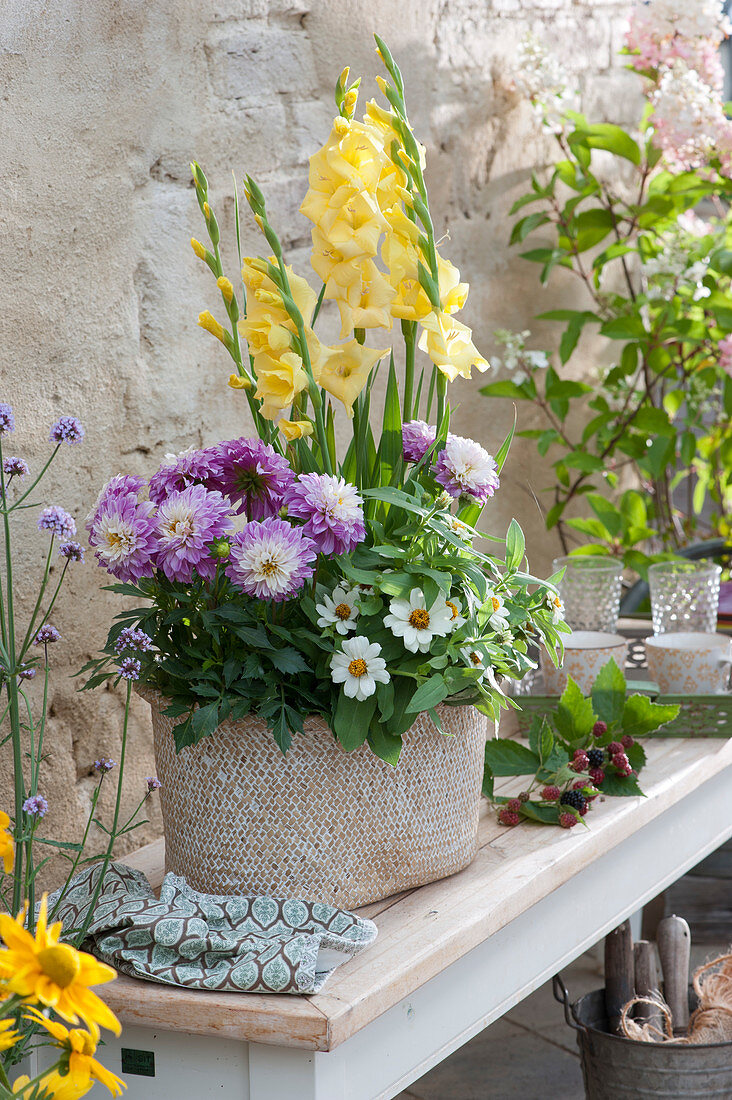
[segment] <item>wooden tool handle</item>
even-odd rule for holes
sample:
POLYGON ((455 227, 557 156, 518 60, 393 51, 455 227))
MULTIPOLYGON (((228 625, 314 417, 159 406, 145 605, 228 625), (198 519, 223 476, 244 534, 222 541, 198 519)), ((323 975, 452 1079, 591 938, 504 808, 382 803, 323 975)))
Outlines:
MULTIPOLYGON (((635 994, 640 997, 651 997, 660 998, 660 982, 654 945, 646 940, 640 940, 634 944, 635 982, 635 994)), ((634 1011, 634 1018, 639 1022, 649 1024, 663 1031, 663 1023, 660 1011, 651 1004, 638 1004, 634 1011)))
POLYGON ((657 934, 658 951, 663 973, 665 1000, 671 1010, 674 1034, 686 1034, 689 1018, 689 1009, 688 988, 691 939, 689 926, 684 919, 674 915, 664 918, 659 924, 657 934))
POLYGON ((622 1008, 634 996, 634 963, 632 937, 629 921, 626 920, 605 937, 605 1001, 607 1016, 612 1033, 622 1034, 621 1021, 622 1008))

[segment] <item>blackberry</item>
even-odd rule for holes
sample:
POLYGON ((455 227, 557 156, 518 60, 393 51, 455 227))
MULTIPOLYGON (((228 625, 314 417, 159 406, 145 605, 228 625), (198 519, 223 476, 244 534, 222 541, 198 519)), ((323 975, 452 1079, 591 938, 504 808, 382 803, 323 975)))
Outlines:
POLYGON ((552 802, 559 800, 561 793, 560 789, 554 785, 550 785, 543 788, 541 792, 542 800, 552 802))
POLYGON ((605 772, 603 768, 592 768, 589 773, 590 777, 592 780, 595 786, 599 786, 605 778, 605 772))
POLYGON ((519 814, 508 809, 506 805, 500 809, 498 816, 498 821, 502 824, 508 826, 515 826, 519 824, 520 818, 519 814))
POLYGON ((559 805, 566 805, 571 807, 581 813, 586 804, 586 800, 579 790, 571 790, 563 793, 560 798, 559 805))
POLYGON ((607 731, 607 725, 603 720, 599 720, 595 722, 593 727, 592 732, 595 737, 600 737, 604 735, 607 731))
POLYGON ((574 815, 567 812, 559 814, 559 825, 564 828, 573 828, 578 822, 574 815))
POLYGON ((621 742, 624 748, 627 749, 633 746, 635 742, 632 736, 626 734, 622 737, 621 742))
POLYGON ((594 748, 589 750, 587 754, 589 762, 591 768, 601 768, 604 762, 605 756, 604 751, 598 748, 594 748))
POLYGON ((586 771, 589 766, 588 754, 583 749, 579 749, 574 752, 573 760, 569 765, 572 770, 576 772, 581 772, 586 771))

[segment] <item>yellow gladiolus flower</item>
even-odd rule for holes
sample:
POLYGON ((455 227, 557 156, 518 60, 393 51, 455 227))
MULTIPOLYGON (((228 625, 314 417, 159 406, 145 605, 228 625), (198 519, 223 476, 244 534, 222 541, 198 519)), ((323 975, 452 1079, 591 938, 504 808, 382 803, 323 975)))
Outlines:
POLYGON ((11 1048, 18 1041, 20 1034, 14 1028, 15 1020, 9 1018, 5 1019, 0 1019, 0 1052, 11 1048))
POLYGON ((217 285, 221 291, 224 298, 227 303, 231 302, 233 298, 233 286, 229 279, 222 275, 217 280, 217 285))
POLYGON ((381 327, 391 330, 393 321, 390 307, 395 296, 395 292, 384 275, 371 260, 364 260, 358 269, 360 274, 358 281, 345 288, 336 298, 342 322, 341 339, 345 338, 355 328, 368 328, 381 327))
POLYGON ((289 441, 293 441, 313 434, 313 424, 310 420, 293 421, 282 418, 278 422, 278 428, 285 438, 289 441))
POLYGON ((206 248, 201 242, 194 238, 191 238, 191 246, 196 256, 205 262, 206 256, 206 248))
POLYGON ((5 874, 10 874, 14 864, 14 842, 12 837, 8 831, 10 824, 10 818, 4 811, 0 811, 0 857, 2 860, 5 874))
POLYGON ((255 363, 257 378, 257 388, 255 396, 262 400, 262 414, 269 420, 279 419, 282 410, 290 406, 301 391, 307 387, 308 381, 301 357, 293 352, 285 352, 276 358, 266 353, 256 356, 255 363))
POLYGON ((70 1095, 84 1096, 96 1080, 105 1085, 113 1096, 120 1096, 126 1084, 94 1058, 97 1048, 98 1034, 82 1029, 68 1029, 60 1023, 49 1020, 37 1010, 30 1009, 27 1017, 44 1028, 56 1040, 56 1045, 62 1048, 64 1052, 63 1062, 68 1058, 68 1074, 61 1078, 62 1082, 68 1078, 72 1087, 84 1090, 70 1095))
POLYGON ((98 961, 91 955, 77 950, 69 944, 58 942, 63 927, 59 921, 47 928, 47 900, 44 894, 40 909, 34 938, 25 928, 25 911, 15 919, 5 914, 0 914, 0 934, 7 947, 0 951, 0 969, 6 991, 20 995, 26 1001, 36 1001, 52 1009, 64 1019, 75 1024, 81 1019, 91 1028, 101 1025, 119 1034, 121 1029, 118 1021, 107 1005, 88 987, 112 981, 117 975, 112 968, 98 961))
POLYGON ((245 378, 237 374, 232 373, 229 378, 228 383, 229 386, 234 389, 251 389, 251 383, 245 378))
POLYGON ((467 379, 471 378, 471 367, 474 366, 483 373, 490 365, 479 353, 472 342, 472 330, 446 313, 433 311, 422 319, 423 330, 419 342, 419 348, 427 353, 438 368, 451 382, 459 375, 467 379))
POLYGON ((316 382, 344 404, 349 417, 353 417, 353 403, 365 386, 371 369, 382 358, 389 353, 390 349, 378 350, 360 345, 356 340, 352 339, 346 343, 333 347, 319 346, 317 360, 313 358, 313 371, 316 382))
POLYGON ((209 311, 205 311, 199 314, 198 321, 198 325, 213 335, 221 342, 225 344, 225 331, 223 327, 213 316, 209 311))

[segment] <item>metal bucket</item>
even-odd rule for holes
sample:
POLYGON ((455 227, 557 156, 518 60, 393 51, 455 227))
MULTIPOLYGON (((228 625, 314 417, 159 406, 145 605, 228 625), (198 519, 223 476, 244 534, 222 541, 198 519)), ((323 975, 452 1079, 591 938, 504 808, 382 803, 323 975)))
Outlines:
POLYGON ((671 1100, 707 1099, 732 1100, 732 1043, 682 1046, 637 1042, 609 1033, 605 1007, 604 988, 587 994, 571 1005, 568 992, 560 976, 555 976, 553 986, 555 998, 564 1006, 566 1022, 576 1031, 587 1100, 647 1100, 656 1096, 671 1100))

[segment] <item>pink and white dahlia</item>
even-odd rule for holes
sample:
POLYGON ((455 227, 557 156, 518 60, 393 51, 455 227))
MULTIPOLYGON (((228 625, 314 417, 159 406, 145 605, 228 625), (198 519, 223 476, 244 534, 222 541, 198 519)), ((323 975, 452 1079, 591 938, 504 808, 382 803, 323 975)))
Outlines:
POLYGON ((434 468, 436 481, 442 485, 453 498, 458 498, 462 495, 467 495, 482 503, 494 494, 499 485, 496 460, 476 442, 464 437, 448 435, 445 447, 440 453, 434 468))
POLYGON ((299 475, 296 483, 288 490, 285 500, 289 515, 305 521, 303 532, 313 540, 318 552, 330 555, 338 555, 349 552, 365 538, 365 527, 362 506, 362 499, 353 485, 335 476, 313 473, 299 475))
POLYGON ((304 528, 294 527, 278 517, 271 517, 262 521, 253 521, 231 539, 229 560, 226 567, 226 574, 234 585, 255 598, 280 602, 294 596, 302 587, 305 581, 313 576, 317 553, 313 542, 304 532, 304 528))
POLYGON ((167 462, 150 478, 149 489, 150 500, 159 505, 172 493, 181 492, 193 484, 202 485, 210 489, 220 489, 221 461, 218 447, 212 447, 201 449, 190 448, 177 455, 166 456, 167 462))
POLYGON ((406 462, 419 463, 435 441, 436 435, 436 427, 432 426, 421 420, 413 420, 402 425, 403 455, 406 462))
POLYGON ((160 504, 157 517, 158 546, 155 557, 156 563, 170 581, 188 582, 192 580, 194 568, 203 579, 211 579, 215 576, 216 562, 209 551, 209 544, 232 529, 233 525, 230 517, 231 505, 218 491, 210 491, 201 485, 191 485, 181 492, 172 494, 160 504))
POLYGON ((287 460, 275 451, 273 447, 256 438, 242 438, 221 443, 217 449, 221 469, 218 487, 237 507, 238 514, 245 513, 249 520, 261 520, 277 514, 282 506, 285 494, 294 481, 294 474, 287 460))
POLYGON ((111 478, 101 490, 93 507, 86 520, 86 529, 90 533, 99 516, 111 501, 130 495, 137 497, 145 483, 145 478, 135 475, 118 474, 111 478))
MULTIPOLYGON (((152 575, 154 567, 153 557, 157 547, 155 507, 151 501, 139 501, 135 491, 123 493, 121 487, 122 478, 114 478, 103 490, 88 524, 89 542, 94 549, 99 564, 119 580, 135 582, 152 575)), ((129 482, 142 482, 142 479, 130 478, 129 482)))

